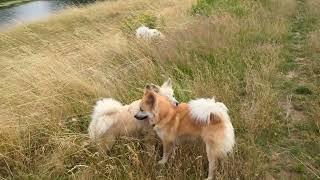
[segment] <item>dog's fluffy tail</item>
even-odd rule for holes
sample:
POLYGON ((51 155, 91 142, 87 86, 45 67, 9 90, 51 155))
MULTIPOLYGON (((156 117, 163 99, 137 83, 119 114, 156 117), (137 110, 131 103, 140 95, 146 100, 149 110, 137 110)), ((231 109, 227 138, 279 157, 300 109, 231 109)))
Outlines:
POLYGON ((91 121, 88 129, 89 135, 92 140, 95 140, 101 137, 113 124, 115 120, 112 118, 107 118, 107 115, 110 115, 114 113, 118 112, 123 105, 118 101, 115 100, 111 98, 107 98, 97 101, 97 102, 94 108, 94 110, 91 117, 92 117, 92 121, 91 121))
POLYGON ((193 100, 188 103, 191 111, 191 114, 194 120, 200 123, 209 124, 209 123, 218 121, 222 120, 226 121, 230 121, 230 119, 228 113, 228 108, 221 102, 215 102, 215 98, 209 99, 202 99, 204 98, 200 99, 193 100))
POLYGON ((213 124, 219 122, 223 122, 224 124, 224 131, 225 137, 224 142, 222 148, 224 154, 231 152, 235 143, 234 133, 234 129, 230 120, 230 118, 228 114, 228 109, 225 104, 221 102, 217 102, 216 103, 214 99, 198 99, 189 102, 189 105, 193 119, 198 122, 204 124, 208 124, 212 123, 213 124))

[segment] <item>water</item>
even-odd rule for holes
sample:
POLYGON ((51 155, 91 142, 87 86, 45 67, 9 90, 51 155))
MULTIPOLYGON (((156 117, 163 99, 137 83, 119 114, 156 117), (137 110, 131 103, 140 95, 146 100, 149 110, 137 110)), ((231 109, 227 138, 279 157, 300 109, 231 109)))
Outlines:
POLYGON ((38 20, 45 18, 58 11, 72 5, 80 5, 90 3, 96 1, 94 0, 41 0, 37 1, 33 1, 23 4, 17 6, 0 9, 0 30, 6 28, 11 27, 18 24, 25 23, 38 20))

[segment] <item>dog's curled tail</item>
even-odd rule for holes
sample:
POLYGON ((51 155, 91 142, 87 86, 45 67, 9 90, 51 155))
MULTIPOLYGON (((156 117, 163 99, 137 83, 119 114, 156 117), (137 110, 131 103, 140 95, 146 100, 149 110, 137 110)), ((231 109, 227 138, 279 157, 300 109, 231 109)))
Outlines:
POLYGON ((111 98, 104 98, 106 99, 99 100, 94 107, 94 110, 91 117, 92 119, 89 126, 88 130, 90 138, 93 140, 95 140, 99 138, 113 125, 114 121, 114 119, 110 118, 111 119, 107 118, 107 114, 108 115, 118 112, 121 107, 123 106, 120 102, 115 100, 111 98))
POLYGON ((223 102, 215 102, 214 98, 210 99, 202 99, 204 98, 200 99, 193 100, 188 103, 191 111, 191 114, 194 120, 200 123, 206 124, 215 123, 221 121, 230 121, 230 119, 228 113, 228 109, 223 102))
POLYGON ((224 124, 224 142, 222 147, 223 151, 223 153, 228 154, 226 153, 231 152, 234 146, 235 142, 234 129, 230 120, 230 118, 228 114, 228 109, 224 103, 220 102, 216 102, 212 99, 198 99, 189 102, 189 106, 190 108, 191 114, 194 120, 205 125, 213 124, 221 122, 224 124))

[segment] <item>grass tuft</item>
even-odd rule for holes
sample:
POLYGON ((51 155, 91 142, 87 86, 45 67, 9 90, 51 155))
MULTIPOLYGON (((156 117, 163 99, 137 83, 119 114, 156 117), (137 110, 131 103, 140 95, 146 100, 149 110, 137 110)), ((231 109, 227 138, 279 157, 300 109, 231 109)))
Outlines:
POLYGON ((304 86, 299 86, 293 91, 297 94, 307 95, 311 95, 312 93, 312 92, 308 87, 304 86))
POLYGON ((134 32, 137 28, 143 25, 153 29, 155 28, 159 28, 158 25, 158 20, 156 16, 150 13, 147 13, 146 12, 136 15, 132 15, 128 17, 122 22, 121 29, 125 32, 130 34, 134 32))

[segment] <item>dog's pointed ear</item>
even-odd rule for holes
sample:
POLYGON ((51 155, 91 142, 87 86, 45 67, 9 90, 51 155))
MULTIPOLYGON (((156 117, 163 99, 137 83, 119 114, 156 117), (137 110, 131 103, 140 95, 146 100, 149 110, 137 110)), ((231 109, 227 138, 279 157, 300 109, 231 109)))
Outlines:
POLYGON ((145 93, 145 101, 152 109, 154 106, 156 101, 156 97, 155 92, 152 88, 152 86, 148 84, 147 86, 146 84, 145 93))
POLYGON ((146 94, 152 90, 151 86, 152 85, 148 84, 145 86, 144 93, 145 94, 146 94))
POLYGON ((146 98, 146 102, 152 109, 154 107, 156 100, 155 94, 152 92, 148 94, 146 98))
POLYGON ((169 79, 163 83, 161 87, 164 88, 172 88, 172 83, 173 85, 171 78, 167 78, 169 79))
POLYGON ((160 86, 156 85, 151 83, 152 84, 149 84, 151 89, 157 93, 159 93, 160 89, 160 86))
POLYGON ((158 93, 159 92, 159 88, 161 88, 156 86, 157 85, 151 84, 147 84, 145 87, 144 94, 146 94, 150 92, 154 92, 158 93))

